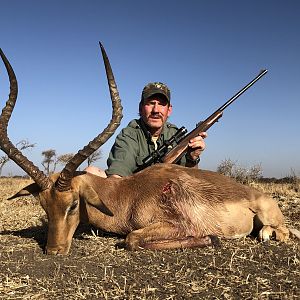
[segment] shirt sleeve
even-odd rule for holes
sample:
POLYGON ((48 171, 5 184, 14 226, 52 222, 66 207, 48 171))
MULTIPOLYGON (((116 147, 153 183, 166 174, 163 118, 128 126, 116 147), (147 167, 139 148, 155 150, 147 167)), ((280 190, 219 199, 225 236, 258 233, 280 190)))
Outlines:
POLYGON ((108 168, 106 171, 107 176, 111 175, 128 176, 132 174, 136 168, 136 158, 138 154, 138 145, 136 137, 134 130, 123 129, 120 133, 116 138, 115 142, 109 154, 107 162, 108 168))

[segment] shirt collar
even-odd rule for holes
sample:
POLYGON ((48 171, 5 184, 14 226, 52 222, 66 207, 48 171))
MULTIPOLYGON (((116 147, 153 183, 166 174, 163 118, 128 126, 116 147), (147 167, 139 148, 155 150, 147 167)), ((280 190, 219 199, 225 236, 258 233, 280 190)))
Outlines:
MULTIPOLYGON (((147 126, 144 121, 143 121, 141 117, 140 119, 137 120, 137 124, 138 124, 145 134, 147 139, 151 141, 151 135, 149 131, 148 130, 147 126)), ((159 141, 162 137, 162 139, 164 138, 164 134, 166 130, 167 126, 167 123, 164 123, 163 126, 162 130, 159 137, 158 138, 159 141)))

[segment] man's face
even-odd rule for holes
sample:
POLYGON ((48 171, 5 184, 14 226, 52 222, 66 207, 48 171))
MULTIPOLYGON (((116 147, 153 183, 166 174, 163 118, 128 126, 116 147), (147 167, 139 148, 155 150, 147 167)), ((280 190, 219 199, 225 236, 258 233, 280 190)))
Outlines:
POLYGON ((163 125, 172 112, 172 106, 167 104, 168 103, 164 96, 158 94, 144 100, 140 107, 140 114, 144 122, 148 125, 150 129, 157 130, 161 129, 163 125))

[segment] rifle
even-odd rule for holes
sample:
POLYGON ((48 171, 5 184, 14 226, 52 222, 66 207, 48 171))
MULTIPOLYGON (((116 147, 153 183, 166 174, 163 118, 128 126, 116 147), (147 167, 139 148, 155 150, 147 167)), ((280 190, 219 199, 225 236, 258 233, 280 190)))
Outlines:
POLYGON ((199 133, 207 131, 210 127, 222 117, 223 111, 256 82, 264 76, 268 71, 263 69, 256 77, 239 91, 204 121, 197 124, 196 128, 186 135, 187 130, 183 126, 168 140, 160 147, 150 155, 143 160, 143 168, 148 166, 154 163, 160 162, 167 163, 175 163, 187 152, 188 148, 189 141, 193 138, 199 135, 199 133), (173 147, 171 146, 175 143, 178 144, 173 147))

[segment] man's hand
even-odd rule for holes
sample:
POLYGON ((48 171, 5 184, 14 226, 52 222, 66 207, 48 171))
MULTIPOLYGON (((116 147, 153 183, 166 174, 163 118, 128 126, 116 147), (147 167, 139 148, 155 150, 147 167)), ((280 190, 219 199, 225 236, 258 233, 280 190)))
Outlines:
POLYGON ((189 147, 188 154, 191 159, 196 161, 199 157, 202 152, 205 148, 205 143, 204 139, 207 137, 207 133, 205 132, 201 132, 198 136, 190 140, 188 146, 189 144, 189 147))

